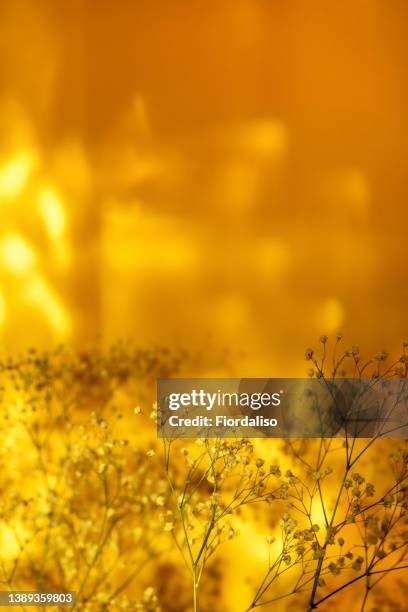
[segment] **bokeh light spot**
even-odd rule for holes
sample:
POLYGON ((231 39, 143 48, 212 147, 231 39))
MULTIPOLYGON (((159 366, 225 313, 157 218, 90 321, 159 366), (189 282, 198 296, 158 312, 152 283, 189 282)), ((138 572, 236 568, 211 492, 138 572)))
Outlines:
POLYGON ((266 119, 262 120, 258 120, 242 127, 238 132, 241 144, 256 157, 262 159, 266 159, 284 155, 287 153, 289 146, 289 136, 288 131, 285 125, 282 121, 274 119, 266 119))
POLYGON ((33 152, 26 151, 20 153, 13 158, 4 166, 0 170, 0 197, 6 199, 15 198, 22 192, 26 185, 31 173, 35 166, 36 158, 33 152))
POLYGON ((71 327, 69 317, 66 311, 60 301, 48 285, 44 279, 36 275, 29 280, 25 289, 25 296, 28 302, 35 306, 44 314, 56 336, 61 339, 65 338, 69 335, 71 327))
POLYGON ((0 244, 0 258, 5 268, 14 273, 23 273, 29 271, 34 267, 36 260, 34 252, 26 240, 17 234, 7 234, 2 240, 0 244))
POLYGON ((54 241, 60 240, 63 236, 66 226, 66 217, 63 205, 57 193, 52 188, 44 188, 39 192, 38 199, 38 204, 50 238, 54 241))
POLYGON ((334 333, 339 331, 343 324, 344 318, 344 308, 338 300, 334 298, 330 298, 325 300, 321 308, 318 319, 321 330, 322 329, 329 334, 334 333))

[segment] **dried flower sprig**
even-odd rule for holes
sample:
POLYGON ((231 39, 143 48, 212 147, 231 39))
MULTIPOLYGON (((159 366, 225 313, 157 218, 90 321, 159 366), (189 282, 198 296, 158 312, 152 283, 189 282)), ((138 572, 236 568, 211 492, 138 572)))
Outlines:
MULTIPOLYGON (((358 439, 347 436, 347 429, 345 439, 286 441, 287 454, 296 460, 298 471, 287 479, 287 496, 291 506, 291 514, 284 515, 281 525, 281 547, 274 561, 269 560, 268 567, 248 610, 271 603, 286 597, 298 597, 299 609, 315 610, 346 589, 364 584, 360 610, 364 611, 370 595, 378 584, 392 573, 408 570, 408 445, 403 439, 395 450, 389 451, 388 471, 379 482, 369 482, 363 474, 363 468, 378 450, 395 448, 395 441, 381 439, 381 430, 370 439, 358 439), (279 587, 279 577, 291 571, 292 580, 286 592, 275 592, 279 587), (321 517, 320 521, 315 520, 316 515, 321 517)), ((407 343, 403 344, 403 356, 389 365, 387 352, 383 351, 371 359, 363 360, 357 346, 338 355, 338 347, 343 335, 337 335, 331 361, 328 357, 328 336, 321 336, 321 355, 311 348, 306 351, 305 358, 315 366, 309 374, 327 382, 345 374, 347 366, 351 376, 379 379, 407 378, 406 355, 407 343)))
POLYGON ((52 352, 41 353, 33 349, 19 359, 8 359, 0 364, 1 392, 0 415, 0 432, 3 442, 0 448, 0 476, 2 484, 0 498, 0 582, 5 589, 64 590, 68 588, 77 592, 77 610, 115 609, 160 610, 157 591, 147 585, 137 597, 129 597, 129 587, 163 551, 161 516, 168 489, 158 458, 147 459, 145 445, 136 439, 135 415, 131 408, 136 387, 141 394, 147 394, 153 380, 159 375, 167 375, 177 368, 178 360, 166 351, 143 351, 118 343, 107 351, 92 350, 79 353, 63 346, 52 352))
POLYGON ((245 505, 261 502, 271 503, 275 499, 280 499, 281 487, 273 476, 273 471, 266 468, 263 460, 255 456, 252 443, 246 439, 223 440, 217 439, 198 439, 193 446, 179 448, 180 441, 164 440, 165 469, 173 499, 173 510, 166 513, 164 517, 164 530, 169 531, 191 576, 194 611, 198 610, 198 595, 201 578, 209 560, 223 541, 232 539, 235 534, 233 523, 234 515, 245 505), (184 465, 180 466, 179 455, 183 458, 184 465))

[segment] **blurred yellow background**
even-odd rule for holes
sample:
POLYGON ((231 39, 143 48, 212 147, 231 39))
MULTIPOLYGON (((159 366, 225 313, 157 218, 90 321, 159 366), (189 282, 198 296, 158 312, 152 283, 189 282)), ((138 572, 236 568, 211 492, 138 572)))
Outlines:
MULTIPOLYGON (((366 352, 395 348, 406 335, 406 231, 408 132, 407 110, 408 4, 402 0, 368 0, 333 2, 318 0, 188 0, 92 0, 2 0, 0 10, 0 344, 9 354, 29 346, 50 347, 61 341, 80 347, 101 338, 105 346, 118 338, 133 338, 139 346, 165 345, 198 355, 183 366, 192 374, 252 376, 302 375, 306 369, 302 351, 322 334, 344 331, 348 342, 361 345, 366 352)), ((238 559, 244 542, 252 564, 264 564, 264 530, 259 534, 259 516, 241 525, 244 540, 231 546, 238 559)), ((226 564, 224 582, 229 585, 236 578, 237 564, 226 564)), ((241 581, 235 599, 245 598, 252 587, 241 581)))
POLYGON ((203 351, 206 371, 250 375, 296 374, 304 370, 302 350, 320 334, 340 331, 369 350, 394 346, 404 336, 406 301, 405 263, 408 125, 405 111, 408 85, 406 22, 408 7, 402 0, 349 2, 244 0, 221 0, 206 2, 51 0, 4 0, 1 5, 0 186, 0 331, 2 343, 11 351, 28 345, 49 346, 62 339, 81 345, 101 336, 107 343, 119 336, 133 336, 142 346, 156 343, 203 351))

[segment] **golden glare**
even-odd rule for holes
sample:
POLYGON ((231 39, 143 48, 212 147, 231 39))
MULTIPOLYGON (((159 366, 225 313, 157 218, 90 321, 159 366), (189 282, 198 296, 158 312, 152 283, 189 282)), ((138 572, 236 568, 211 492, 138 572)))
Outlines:
POLYGON ((57 297, 48 285, 44 279, 37 275, 29 279, 25 288, 25 297, 28 302, 37 308, 45 317, 48 321, 57 338, 65 338, 69 335, 71 327, 69 316, 57 297))
POLYGON ((36 160, 36 156, 31 151, 25 151, 20 153, 13 158, 0 169, 0 198, 8 199, 17 197, 22 192, 26 185, 35 166, 36 160))
POLYGON ((240 144, 246 148, 255 157, 262 159, 266 159, 283 156, 287 153, 289 146, 289 136, 288 131, 285 125, 282 121, 273 119, 260 119, 242 127, 237 131, 240 144))
POLYGON ((49 235, 50 239, 56 242, 62 239, 66 228, 66 217, 64 208, 60 198, 52 188, 43 188, 38 195, 38 205, 49 235))
POLYGON ((337 331, 342 327, 344 319, 344 310, 341 304, 337 299, 333 298, 329 298, 323 303, 321 308, 319 312, 319 321, 321 328, 325 330, 325 332, 329 334, 333 333, 337 331))
POLYGON ((0 258, 5 268, 9 270, 10 272, 18 274, 30 271, 34 266, 36 262, 36 257, 31 247, 26 240, 17 234, 9 234, 2 238, 0 245, 0 258))

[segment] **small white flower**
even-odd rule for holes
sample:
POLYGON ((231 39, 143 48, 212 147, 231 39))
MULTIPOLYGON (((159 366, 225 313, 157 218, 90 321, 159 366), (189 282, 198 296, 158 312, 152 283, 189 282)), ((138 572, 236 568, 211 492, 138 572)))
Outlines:
POLYGON ((174 528, 174 523, 172 522, 166 522, 164 526, 164 531, 169 532, 173 530, 174 528))

